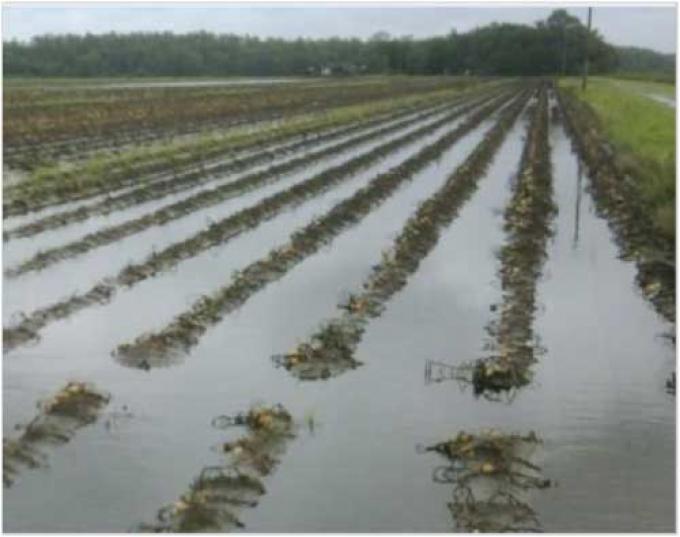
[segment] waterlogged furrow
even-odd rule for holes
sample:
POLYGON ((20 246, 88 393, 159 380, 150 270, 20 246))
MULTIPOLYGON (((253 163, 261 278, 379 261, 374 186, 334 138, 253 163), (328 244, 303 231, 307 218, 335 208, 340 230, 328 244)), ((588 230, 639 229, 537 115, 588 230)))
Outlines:
MULTIPOLYGON (((260 172, 253 173, 233 182, 211 189, 202 191, 190 197, 138 218, 130 220, 119 225, 111 226, 89 234, 79 240, 41 252, 16 266, 5 271, 6 277, 11 278, 33 271, 42 269, 66 259, 74 257, 140 232, 151 227, 164 225, 201 209, 217 205, 224 201, 273 183, 280 181, 282 175, 296 170, 303 169, 315 161, 331 156, 344 148, 334 146, 292 160, 260 172)), ((467 111, 476 105, 478 101, 463 107, 462 111, 467 111)), ((344 145, 350 148, 356 144, 348 140, 344 145)), ((460 114, 462 110, 456 110, 450 114, 460 114)))
MULTIPOLYGON (((71 170, 48 170, 40 174, 40 180, 25 182, 5 190, 4 216, 20 214, 53 204, 85 198, 111 191, 136 183, 146 174, 168 171, 168 164, 183 165, 193 165, 229 151, 256 147, 260 144, 279 140, 306 133, 322 127, 331 127, 344 124, 357 118, 357 106, 348 106, 349 113, 329 111, 328 116, 307 116, 261 132, 216 138, 208 137, 176 146, 171 144, 158 150, 127 152, 118 157, 103 157, 71 170)), ((422 97, 398 100, 402 107, 395 103, 377 103, 376 108, 379 112, 412 106, 417 103, 446 101, 447 97, 441 93, 422 97)))
POLYGON ((8 230, 4 232, 5 242, 15 238, 30 237, 42 232, 86 220, 96 215, 106 215, 137 205, 162 198, 212 182, 216 182, 216 174, 237 173, 266 162, 270 162, 315 145, 337 139, 365 129, 370 129, 362 135, 344 141, 337 146, 339 151, 351 147, 351 143, 360 144, 373 138, 387 134, 417 121, 426 119, 440 112, 445 105, 439 105, 421 112, 402 114, 382 120, 383 126, 374 130, 369 130, 375 126, 372 120, 370 125, 361 124, 354 125, 325 134, 321 134, 310 139, 297 140, 289 144, 279 145, 240 157, 231 158, 227 163, 207 169, 193 171, 141 186, 133 190, 116 195, 110 195, 95 203, 82 206, 74 210, 60 212, 8 230), (407 117, 397 122, 398 117, 407 117))
POLYGON ((495 394, 524 386, 531 381, 530 367, 535 361, 536 345, 532 327, 536 308, 536 282, 540 276, 545 259, 548 240, 551 235, 551 222, 556 210, 552 195, 552 182, 548 128, 548 102, 547 91, 543 88, 534 112, 512 197, 504 215, 507 240, 500 253, 501 266, 499 272, 502 291, 502 303, 498 309, 500 318, 489 325, 488 331, 494 340, 490 343, 492 354, 476 362, 471 376, 475 393, 491 397, 495 394))
POLYGON ((644 207, 638 187, 620 170, 610 145, 601 134, 593 113, 573 96, 560 90, 558 97, 565 121, 566 129, 580 156, 588 167, 594 199, 598 213, 606 218, 614 234, 623 259, 634 260, 637 266, 637 282, 643 294, 652 304, 657 312, 670 322, 675 322, 675 244, 656 231, 649 215, 649 210, 644 207))
MULTIPOLYGON (((387 169, 417 151, 418 147, 409 147, 419 142, 427 142, 429 137, 433 139, 451 123, 457 124, 466 110, 460 110, 433 122, 409 131, 350 160, 328 169, 323 170, 310 178, 263 199, 258 203, 231 214, 198 231, 184 240, 170 245, 162 250, 152 254, 139 263, 123 267, 116 276, 104 278, 93 285, 87 292, 75 294, 57 302, 36 310, 28 316, 21 315, 21 320, 13 326, 4 329, 4 350, 9 351, 19 345, 37 339, 41 330, 50 323, 70 316, 85 308, 111 302, 119 289, 131 287, 149 278, 172 269, 183 261, 221 244, 229 243, 246 231, 254 230, 288 208, 298 208, 307 201, 323 202, 326 192, 349 196, 375 173, 382 171, 374 166, 384 160, 394 161, 381 167, 387 169), (346 193, 336 191, 338 186, 347 184, 350 188, 346 193), (399 154, 402 149, 410 149, 403 157, 399 154)), ((15 313, 21 310, 5 305, 5 312, 15 313)), ((38 297, 44 298, 44 292, 37 288, 38 297)), ((297 213, 303 217, 307 211, 298 209, 297 213)), ((22 299, 30 298, 22 294, 22 299)), ((298 225, 306 223, 303 219, 298 225)))
MULTIPOLYGON (((241 148, 237 144, 222 151, 218 158, 182 167, 182 174, 199 172, 203 174, 216 173, 224 166, 229 164, 233 158, 239 158, 256 154, 262 151, 283 151, 288 144, 302 142, 309 147, 326 135, 336 135, 340 138, 351 135, 360 130, 380 127, 391 121, 397 121, 411 115, 439 107, 443 109, 456 99, 439 99, 433 100, 425 100, 421 103, 407 104, 395 112, 392 106, 388 112, 380 111, 370 115, 368 119, 351 119, 342 123, 340 127, 334 127, 332 122, 326 122, 309 129, 301 134, 296 131, 286 136, 278 136, 271 142, 267 140, 258 140, 241 148)), ((116 195, 128 194, 139 188, 139 184, 135 183, 103 194, 97 194, 74 201, 68 201, 43 207, 28 213, 9 216, 6 212, 3 216, 7 227, 11 229, 21 227, 62 212, 74 212, 87 205, 99 203, 109 198, 114 191, 116 195)), ((150 185, 179 175, 177 170, 171 173, 167 169, 159 173, 144 177, 144 185, 150 185)), ((172 156, 166 158, 168 165, 172 164, 172 156)), ((455 97, 462 100, 465 93, 455 97)))
MULTIPOLYGON (((97 204, 113 195, 127 195, 139 190, 141 181, 143 187, 180 179, 186 176, 191 179, 203 178, 211 174, 244 168, 232 164, 235 159, 246 164, 253 158, 258 158, 262 152, 276 153, 292 151, 291 147, 311 147, 318 142, 329 141, 351 135, 361 130, 379 127, 391 121, 397 121, 406 117, 439 107, 445 107, 447 103, 440 99, 434 103, 425 103, 419 106, 405 106, 400 111, 380 112, 372 115, 367 119, 353 119, 342 122, 323 121, 307 130, 288 128, 281 128, 279 135, 256 138, 248 143, 234 143, 227 145, 221 150, 202 154, 198 153, 190 161, 178 151, 174 153, 170 152, 159 159, 155 169, 149 170, 133 168, 124 171, 129 175, 137 174, 126 184, 116 186, 108 183, 101 193, 81 193, 68 199, 31 208, 31 212, 16 211, 9 208, 2 217, 7 221, 10 217, 13 227, 24 226, 38 220, 64 212, 73 212, 91 204, 97 204)), ((85 169, 82 173, 89 173, 85 169)))
MULTIPOLYGON (((51 305, 39 309, 4 331, 5 351, 10 350, 18 345, 38 338, 38 332, 51 322, 70 316, 85 308, 110 302, 121 288, 128 289, 142 281, 170 270, 186 259, 192 258, 216 246, 230 243, 245 232, 258 228, 258 236, 263 223, 271 220, 286 209, 295 208, 299 217, 276 229, 288 234, 294 225, 303 225, 311 220, 314 213, 302 207, 314 202, 311 208, 318 212, 331 207, 334 200, 351 195, 367 181, 371 176, 408 158, 409 154, 401 155, 400 149, 408 146, 411 154, 418 150, 418 146, 411 147, 415 142, 427 143, 429 137, 433 139, 448 125, 449 120, 443 119, 421 127, 358 156, 348 162, 326 170, 288 189, 277 193, 252 206, 241 210, 216 222, 185 240, 171 245, 165 249, 153 254, 140 263, 126 266, 116 276, 98 281, 88 292, 74 295, 51 305)), ((230 272, 228 266, 239 267, 232 262, 239 258, 232 253, 225 264, 214 260, 223 268, 223 272, 230 272)), ((280 240, 285 240, 286 235, 282 235, 280 240)))
POLYGON ((268 256, 252 263, 234 276, 233 281, 209 296, 202 297, 187 311, 176 317, 168 326, 156 333, 141 336, 131 343, 120 345, 116 351, 117 358, 127 366, 146 368, 166 363, 169 358, 182 352, 186 352, 197 343, 208 327, 217 323, 228 313, 240 307, 252 295, 272 282, 279 279, 295 266, 327 244, 348 227, 357 223, 378 205, 389 197, 402 185, 464 135, 476 127, 501 104, 494 101, 477 111, 463 123, 432 144, 425 147, 414 156, 393 169, 374 178, 371 183, 337 205, 329 212, 293 234, 289 243, 272 250, 268 256))
MULTIPOLYGON (((132 206, 108 215, 91 218, 84 222, 65 227, 57 227, 33 237, 17 240, 5 246, 3 250, 6 266, 14 266, 34 257, 44 251, 48 251, 63 245, 79 241, 103 229, 108 229, 146 216, 167 207, 171 207, 209 189, 199 186, 187 192, 171 195, 162 199, 132 206)), ((395 121, 354 138, 347 139, 333 146, 339 150, 331 156, 318 161, 320 164, 331 165, 336 161, 348 158, 353 151, 370 148, 395 134, 399 134, 402 129, 417 128, 420 123, 435 120, 447 114, 448 105, 443 110, 430 113, 410 115, 410 120, 395 121)), ((307 152, 299 152, 295 155, 280 159, 272 165, 259 166, 247 172, 215 182, 208 188, 213 189, 229 184, 243 184, 242 179, 252 176, 295 159, 302 159, 314 151, 319 152, 332 146, 322 144, 307 152)), ((266 195, 267 188, 285 186, 288 177, 284 175, 258 189, 245 184, 241 193, 253 195, 259 191, 266 195)), ((236 200, 240 195, 237 187, 227 199, 236 200)), ((294 171, 313 173, 309 165, 294 171)), ((172 221, 177 222, 181 217, 172 221)))
POLYGON ((237 515, 240 509, 257 507, 258 498, 267 492, 262 479, 270 475, 278 464, 288 442, 295 437, 296 425, 288 412, 281 405, 272 407, 255 407, 247 413, 234 416, 219 416, 213 420, 213 427, 224 428, 238 427, 247 429, 245 435, 233 441, 224 442, 219 448, 227 460, 221 465, 205 467, 186 493, 176 502, 159 510, 154 524, 141 524, 139 531, 183 533, 205 531, 222 531, 245 527, 237 515))
MULTIPOLYGON (((160 227, 156 226, 117 242, 95 250, 64 263, 58 264, 43 272, 33 272, 12 281, 3 297, 3 325, 13 324, 23 318, 24 314, 85 292, 102 280, 113 276, 130 264, 142 262, 155 252, 159 252, 204 230, 213 222, 221 220, 238 211, 250 206, 332 167, 349 161, 358 153, 354 150, 341 155, 325 159, 319 163, 282 177, 275 183, 242 196, 190 214, 160 227)), ((458 118, 408 145, 361 171, 345 185, 340 188, 348 197, 355 189, 365 184, 374 176, 387 170, 413 155, 420 149, 460 123, 464 118, 458 118)), ((419 129, 423 125, 417 125, 395 135, 362 147, 363 151, 368 151, 408 132, 419 129)), ((266 249, 250 259, 244 259, 234 269, 266 253, 273 245, 267 242, 266 249)), ((287 228, 279 240, 283 242, 294 229, 287 228)), ((340 194, 333 195, 333 191, 329 191, 330 199, 341 200, 340 194)), ((297 220, 299 226, 307 224, 308 220, 297 220)))
POLYGON ((483 177, 492 160, 526 103, 526 94, 517 99, 502 115, 497 124, 490 130, 467 158, 447 179, 442 187, 422 204, 406 223, 391 249, 384 253, 382 261, 373 268, 371 273, 363 284, 363 290, 350 296, 348 302, 340 306, 344 311, 340 316, 325 323, 323 327, 306 342, 301 344, 291 353, 274 357, 275 361, 300 379, 308 380, 325 379, 361 365, 353 356, 370 320, 381 315, 388 300, 407 284, 409 276, 416 272, 421 262, 437 244, 440 234, 457 216, 461 208, 476 189, 479 179, 483 177))

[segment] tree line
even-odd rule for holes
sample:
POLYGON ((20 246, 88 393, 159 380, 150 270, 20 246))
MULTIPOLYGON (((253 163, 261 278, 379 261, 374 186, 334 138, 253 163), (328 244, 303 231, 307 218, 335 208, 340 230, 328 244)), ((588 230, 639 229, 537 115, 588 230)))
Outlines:
MULTIPOLYGON (((556 10, 545 20, 532 25, 496 23, 463 33, 452 31, 449 35, 429 38, 393 37, 381 32, 366 40, 337 38, 288 40, 276 38, 261 39, 253 36, 221 35, 200 32, 178 35, 169 32, 90 35, 50 35, 35 37, 29 42, 9 41, 4 43, 4 74, 12 76, 275 76, 340 73, 441 74, 509 75, 579 74, 581 70, 588 31, 580 21, 563 10, 556 10)), ((659 54, 641 49, 618 49, 606 43, 597 31, 590 31, 588 50, 592 72, 608 72, 634 65, 636 71, 646 71, 645 64, 656 64, 659 54)))

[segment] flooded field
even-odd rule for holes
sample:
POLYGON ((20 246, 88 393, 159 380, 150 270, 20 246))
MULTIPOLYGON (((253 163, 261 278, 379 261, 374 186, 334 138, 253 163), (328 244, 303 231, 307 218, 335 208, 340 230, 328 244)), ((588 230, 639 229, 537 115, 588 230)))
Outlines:
MULTIPOLYGON (((140 155, 124 163, 111 157, 106 173, 90 166, 80 179, 59 167, 36 183, 5 185, 3 330, 4 530, 13 532, 230 531, 279 532, 675 531, 675 397, 665 387, 675 366, 674 325, 657 312, 639 285, 637 263, 623 255, 616 230, 598 205, 596 188, 552 83, 538 80, 465 82, 443 78, 398 89, 359 84, 351 91, 335 81, 320 91, 318 115, 236 139, 140 155)), ((17 168, 33 150, 49 160, 75 134, 55 122, 53 139, 25 141, 18 126, 11 151, 17 168)), ((303 105, 290 87, 305 92, 311 83, 289 80, 265 108, 243 96, 254 116, 292 113, 303 105)), ((112 111, 95 142, 125 156, 131 126, 112 111)), ((87 91, 107 101, 137 90, 136 100, 154 87, 104 87, 87 91)), ((208 112, 185 95, 197 115, 196 128, 214 129, 208 112)), ((152 138, 168 126, 166 111, 148 118, 152 138)), ((199 91, 217 91, 207 80, 199 91)))

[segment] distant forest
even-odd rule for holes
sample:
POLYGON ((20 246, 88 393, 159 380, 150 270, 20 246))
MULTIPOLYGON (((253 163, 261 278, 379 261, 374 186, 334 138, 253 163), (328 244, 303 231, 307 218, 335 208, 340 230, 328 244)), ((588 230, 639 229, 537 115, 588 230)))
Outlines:
MULTIPOLYGON (((588 31, 580 21, 563 10, 558 10, 533 26, 496 23, 464 33, 452 32, 446 36, 423 39, 390 36, 383 31, 366 40, 333 38, 290 40, 231 35, 216 35, 203 32, 178 35, 170 33, 145 33, 90 35, 51 35, 36 37, 28 43, 14 41, 4 42, 4 75, 10 76, 273 76, 317 74, 390 73, 434 75, 439 74, 512 75, 580 74, 588 31)), ((597 31, 591 31, 589 53, 592 72, 675 72, 675 57, 637 48, 617 48, 606 43, 597 31)))

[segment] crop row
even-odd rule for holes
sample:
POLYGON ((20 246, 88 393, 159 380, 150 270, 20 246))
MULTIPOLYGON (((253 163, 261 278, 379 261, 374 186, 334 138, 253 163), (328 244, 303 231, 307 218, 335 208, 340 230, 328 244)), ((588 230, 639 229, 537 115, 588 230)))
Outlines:
POLYGON ((336 186, 349 179, 359 171, 407 144, 415 141, 467 112, 480 101, 475 101, 433 122, 363 153, 347 162, 326 170, 288 189, 272 195, 253 205, 213 223, 207 228, 183 241, 171 245, 160 252, 156 252, 140 263, 127 266, 114 278, 100 282, 87 292, 35 311, 15 326, 4 330, 4 343, 6 352, 16 346, 37 338, 38 332, 50 322, 67 317, 83 309, 96 304, 100 305, 110 301, 119 287, 130 287, 163 271, 169 270, 181 262, 210 248, 227 243, 240 234, 274 217, 286 208, 293 207, 336 186))
POLYGON ((22 434, 17 439, 3 439, 3 482, 5 487, 11 486, 21 467, 37 468, 45 465, 46 456, 40 449, 48 445, 63 444, 69 442, 77 430, 96 421, 103 407, 108 404, 110 397, 81 382, 70 382, 50 399, 39 404, 40 411, 30 423, 22 427, 22 434))
POLYGON ((595 116, 585 105, 565 92, 560 91, 558 95, 567 130, 580 157, 587 164, 592 193, 598 213, 606 218, 613 232, 623 258, 635 261, 637 268, 637 282, 644 295, 653 305, 657 312, 670 322, 675 323, 675 244, 656 231, 649 212, 634 181, 624 175, 618 167, 611 146, 601 133, 595 116))
POLYGON ((268 197, 251 207, 245 208, 217 222, 187 239, 155 253, 140 263, 127 266, 114 278, 100 282, 87 292, 35 311, 15 326, 3 330, 5 351, 37 338, 38 332, 50 322, 70 316, 74 313, 90 306, 110 302, 119 287, 130 287, 163 271, 169 270, 184 260, 215 246, 226 243, 248 229, 252 229, 275 216, 286 208, 294 206, 347 180, 359 171, 401 147, 414 141, 469 111, 480 102, 475 101, 434 122, 419 128, 356 157, 349 161, 324 171, 288 189, 268 197))
MULTIPOLYGON (((348 86, 344 85, 309 86, 281 85, 270 91, 247 88, 240 92, 203 94, 199 97, 176 92, 158 92, 157 98, 150 100, 115 102, 96 102, 75 107, 52 107, 21 111, 11 108, 6 110, 4 135, 7 145, 32 144, 50 140, 65 140, 73 137, 92 136, 109 136, 129 128, 141 128, 164 130, 170 127, 223 118, 259 120, 281 115, 377 100, 447 87, 451 87, 451 80, 440 80, 391 83, 379 82, 348 86)), ((458 86, 471 84, 460 80, 458 86)))
POLYGON ((23 182, 5 189, 3 207, 5 217, 37 210, 45 206, 83 199, 137 184, 142 180, 151 181, 153 176, 145 178, 147 174, 178 172, 184 167, 200 165, 201 169, 205 167, 208 159, 233 157, 239 151, 259 149, 264 144, 289 140, 296 136, 307 136, 322 130, 348 126, 369 116, 369 121, 379 122, 384 114, 414 111, 433 103, 440 103, 458 94, 449 91, 425 96, 419 96, 379 103, 371 108, 365 106, 347 107, 322 115, 310 114, 292 119, 279 126, 253 132, 229 132, 224 135, 209 135, 195 139, 166 144, 156 147, 145 147, 130 149, 118 155, 101 156, 74 167, 56 166, 37 171, 23 182))
MULTIPOLYGON (((261 128, 270 129, 278 123, 291 121, 290 115, 276 114, 257 121, 253 117, 233 118, 234 117, 208 119, 197 121, 188 120, 176 125, 170 125, 163 129, 148 128, 135 124, 129 128, 104 137, 91 135, 59 141, 49 141, 12 147, 4 146, 3 153, 6 165, 20 169, 35 170, 55 160, 67 160, 73 163, 92 157, 99 153, 101 157, 106 151, 120 152, 143 143, 166 141, 177 144, 183 138, 203 136, 210 131, 238 130, 242 125, 248 130, 261 128)), ((443 93, 451 93, 451 90, 437 90, 425 93, 389 98, 366 105, 359 104, 328 108, 315 111, 313 115, 322 115, 335 114, 344 108, 363 107, 372 110, 380 107, 386 102, 398 100, 404 103, 443 93)), ((302 114, 294 114, 294 118, 304 115, 309 116, 309 112, 305 110, 302 114)))
POLYGON ((499 254, 501 265, 499 271, 502 293, 502 303, 498 309, 500 318, 489 325, 488 331, 493 338, 491 345, 491 355, 477 361, 474 367, 472 379, 475 393, 490 396, 524 386, 531 381, 530 367, 535 361, 536 345, 532 327, 536 308, 536 284, 545 261, 547 243, 552 233, 551 222, 557 210, 552 197, 552 180, 548 134, 548 104, 547 91, 543 87, 534 111, 512 196, 504 214, 504 229, 506 233, 506 241, 499 254))
POLYGON ((495 100, 473 113, 467 120, 434 142, 421 149, 417 154, 386 172, 379 175, 353 195, 334 206, 330 211, 293 233, 288 243, 274 249, 266 256, 252 263, 233 277, 233 281, 210 295, 205 295, 192 305, 190 309, 179 315, 159 332, 140 336, 133 343, 119 345, 116 354, 121 362, 132 367, 146 368, 167 363, 168 359, 187 351, 197 343, 208 327, 219 322, 225 314, 238 308, 259 290, 282 277, 295 266, 327 244, 344 230, 360 221, 401 186, 429 163, 440 156, 459 139, 476 127, 501 104, 495 100))
MULTIPOLYGON (((364 124, 354 125, 315 136, 298 139, 287 145, 279 146, 231 159, 208 169, 199 169, 176 175, 169 178, 144 184, 138 188, 116 195, 110 195, 99 201, 89 205, 84 205, 76 209, 59 212, 6 231, 4 237, 6 241, 15 238, 33 236, 45 230, 49 230, 85 220, 96 215, 104 215, 136 205, 157 199, 214 181, 216 174, 241 172, 265 162, 273 160, 280 156, 286 156, 302 149, 348 135, 375 126, 372 120, 368 125, 364 124)), ((338 151, 346 149, 346 144, 360 144, 387 134, 419 120, 425 119, 442 111, 443 106, 436 106, 413 117, 412 113, 404 114, 407 118, 399 122, 389 124, 403 114, 382 120, 378 125, 387 123, 387 126, 369 132, 338 145, 338 151)))
MULTIPOLYGON (((379 134, 369 133, 319 150, 244 176, 234 181, 201 191, 181 200, 120 224, 106 227, 69 243, 40 252, 22 263, 5 271, 5 276, 10 278, 19 276, 28 272, 43 269, 61 261, 74 257, 140 232, 154 226, 160 226, 204 208, 216 205, 225 201, 281 180, 284 174, 304 168, 313 162, 321 160, 341 151, 345 151, 379 134)), ((399 128, 393 125, 385 128, 383 134, 399 128)))
POLYGON ((212 421, 215 427, 244 427, 247 433, 236 441, 223 443, 219 450, 228 460, 222 465, 206 467, 179 500, 160 509, 155 523, 142 525, 139 531, 183 533, 211 531, 215 532, 245 527, 236 515, 239 509, 256 507, 259 498, 267 492, 262 479, 270 474, 279 463, 278 457, 284 452, 287 442, 294 438, 296 425, 288 412, 281 405, 271 407, 255 407, 246 414, 233 417, 221 416, 212 421))
POLYGON ((303 380, 325 379, 361 365, 353 356, 371 318, 378 317, 384 309, 386 302, 407 284, 409 276, 416 272, 421 262, 435 247, 442 231, 447 228, 473 193, 512 126, 526 104, 529 93, 525 93, 506 109, 497 123, 485 136, 460 166, 453 171, 439 190, 420 205, 416 212, 409 218, 390 250, 384 252, 381 262, 374 266, 370 274, 363 284, 361 292, 351 295, 348 302, 339 306, 343 311, 340 316, 327 322, 306 342, 302 343, 291 353, 274 357, 276 363, 284 367, 292 374, 303 380))

